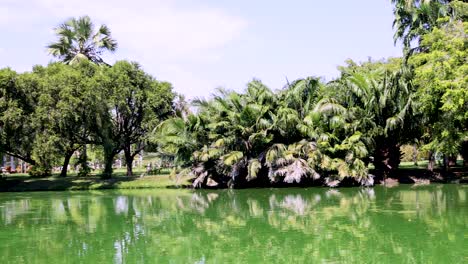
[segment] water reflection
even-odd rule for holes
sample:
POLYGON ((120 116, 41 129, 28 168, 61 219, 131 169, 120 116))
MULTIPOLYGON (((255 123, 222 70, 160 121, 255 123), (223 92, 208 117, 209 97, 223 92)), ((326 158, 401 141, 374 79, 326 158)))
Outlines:
POLYGON ((444 262, 461 263, 465 261, 466 251, 465 247, 467 219, 466 186, 450 185, 431 186, 363 189, 296 189, 197 191, 143 191, 7 194, 0 194, 0 255, 13 263, 61 263, 65 262, 118 263, 220 263, 228 262, 245 263, 269 262, 273 263, 310 262, 348 262, 409 263, 444 262))

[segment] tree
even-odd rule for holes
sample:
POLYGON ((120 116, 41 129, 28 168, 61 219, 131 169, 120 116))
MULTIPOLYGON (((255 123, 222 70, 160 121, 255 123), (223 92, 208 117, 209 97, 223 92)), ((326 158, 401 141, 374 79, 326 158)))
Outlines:
MULTIPOLYGON (((38 66, 34 68, 33 73, 37 75, 40 81, 41 87, 41 92, 38 105, 35 111, 35 118, 43 127, 40 131, 48 131, 49 136, 42 143, 49 142, 48 150, 52 148, 51 145, 55 147, 59 155, 63 157, 61 176, 65 178, 70 160, 74 153, 81 148, 81 153, 83 153, 83 146, 93 142, 93 128, 96 122, 96 118, 99 114, 100 108, 98 104, 102 103, 100 88, 95 81, 95 76, 101 69, 89 62, 85 61, 70 66, 59 63, 53 63, 45 67, 38 66)), ((81 168, 83 173, 86 175, 85 168, 81 168)), ((41 148, 42 153, 45 148, 41 148)))
POLYGON ((439 151, 448 156, 452 156, 458 154, 461 148, 462 141, 467 139, 468 135, 467 129, 468 119, 468 68, 467 64, 468 50, 468 22, 456 21, 456 20, 439 28, 435 28, 429 33, 422 37, 421 46, 425 48, 427 52, 415 55, 410 58, 410 64, 414 69, 414 82, 418 87, 417 96, 421 105, 421 111, 425 117, 426 137, 430 139, 426 147, 433 151, 439 151))
POLYGON ((110 30, 106 25, 101 25, 95 32, 95 28, 89 16, 84 16, 77 18, 72 18, 59 25, 55 30, 55 32, 58 38, 57 42, 51 43, 47 47, 50 54, 67 64, 74 64, 83 59, 87 59, 97 64, 103 64, 105 63, 101 57, 102 54, 106 51, 114 52, 117 48, 117 42, 112 38, 110 30))
POLYGON ((127 168, 127 176, 133 176, 132 167, 134 157, 143 150, 146 145, 149 134, 162 120, 173 113, 173 109, 172 102, 174 98, 171 84, 164 82, 158 82, 151 76, 144 72, 138 64, 125 61, 119 61, 111 67, 104 70, 103 78, 101 81, 107 95, 105 102, 107 109, 107 117, 102 120, 110 120, 101 124, 98 132, 101 136, 106 158, 106 165, 104 174, 109 176, 112 172, 112 161, 114 156, 123 149, 127 168))
POLYGON ((174 103, 174 107, 175 115, 184 119, 186 119, 191 113, 190 107, 188 102, 186 101, 185 96, 181 94, 177 94, 174 103))
POLYGON ((410 78, 410 73, 402 67, 401 59, 394 59, 387 62, 367 62, 360 65, 351 62, 348 67, 341 67, 342 77, 334 84, 336 88, 343 90, 339 94, 341 98, 339 99, 352 119, 351 125, 353 130, 362 132, 367 148, 371 151, 375 168, 379 175, 388 176, 394 176, 400 162, 400 145, 415 138, 419 130, 418 124, 414 118, 414 93, 410 78))
POLYGON ((393 24, 395 29, 394 40, 402 40, 404 48, 404 52, 407 57, 416 51, 421 51, 419 44, 421 36, 431 31, 435 27, 439 26, 441 22, 440 18, 448 16, 453 13, 450 3, 458 1, 444 0, 390 0, 394 5, 394 10, 393 10, 395 17, 393 24))
POLYGON ((177 161, 189 171, 195 178, 193 184, 196 188, 214 185, 236 187, 285 183, 324 182, 338 182, 347 177, 351 177, 362 183, 368 178, 367 169, 361 159, 368 154, 358 132, 350 134, 345 131, 346 122, 336 122, 336 114, 344 108, 340 105, 332 104, 332 100, 322 100, 318 95, 323 86, 317 78, 308 78, 295 81, 287 85, 282 91, 275 93, 256 79, 248 84, 245 93, 240 93, 219 89, 211 100, 194 100, 198 114, 191 115, 185 120, 179 117, 165 121, 159 128, 158 137, 162 152, 174 155, 177 161))
POLYGON ((168 156, 174 160, 174 165, 178 167, 189 167, 192 159, 192 154, 209 142, 208 139, 207 121, 199 115, 189 114, 187 118, 177 117, 170 118, 164 121, 158 126, 155 135, 154 133, 149 141, 156 144, 160 147, 156 150, 163 156, 168 156))
POLYGON ((37 124, 34 121, 33 116, 37 103, 37 98, 39 97, 38 80, 34 74, 29 73, 19 74, 8 68, 0 70, 0 152, 13 156, 33 165, 37 162, 33 157, 33 142, 38 132, 36 128, 37 124))

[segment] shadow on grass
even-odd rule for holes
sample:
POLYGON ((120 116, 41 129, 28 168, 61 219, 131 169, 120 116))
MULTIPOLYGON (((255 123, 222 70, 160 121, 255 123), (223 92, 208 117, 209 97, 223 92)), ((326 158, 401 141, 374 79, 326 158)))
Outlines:
MULTIPOLYGON (((4 178, 0 178, 0 192, 15 192, 38 191, 64 191, 87 190, 112 189, 155 189, 168 188, 172 189, 192 187, 188 177, 176 182, 167 174, 162 174, 140 177, 141 173, 136 171, 135 177, 126 177, 124 171, 116 171, 111 179, 103 179, 97 174, 86 177, 71 176, 63 178, 54 176, 47 178, 33 178, 22 175, 9 175, 4 178)), ((405 183, 412 184, 419 180, 430 180, 430 182, 449 183, 468 183, 468 171, 466 167, 459 167, 451 168, 448 173, 443 173, 437 168, 434 172, 430 172, 425 169, 419 168, 404 167, 399 169, 397 178, 400 183, 405 183)), ((258 187, 272 187, 263 185, 258 187)), ((291 185, 286 186, 291 188, 291 185)))
POLYGON ((163 175, 140 177, 129 177, 125 176, 125 173, 115 173, 111 179, 103 179, 97 175, 85 177, 71 176, 62 178, 58 177, 39 178, 35 178, 20 176, 8 176, 0 179, 0 192, 13 192, 36 191, 62 191, 67 190, 71 191, 78 190, 114 189, 128 189, 151 188, 161 188, 178 187, 169 177, 169 175, 163 175))

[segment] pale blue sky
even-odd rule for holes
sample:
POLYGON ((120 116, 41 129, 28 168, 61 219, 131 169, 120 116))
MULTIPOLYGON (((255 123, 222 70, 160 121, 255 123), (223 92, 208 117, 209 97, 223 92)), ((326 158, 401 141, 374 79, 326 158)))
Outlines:
POLYGON ((251 78, 258 78, 273 89, 281 88, 285 84, 286 76, 289 80, 309 76, 320 76, 329 80, 338 75, 336 68, 349 58, 361 62, 370 57, 376 59, 401 55, 401 47, 393 45, 392 8, 389 0, 330 0, 326 1, 310 0, 269 1, 265 0, 65 0, 0 0, 0 31, 2 35, 0 46, 0 67, 8 66, 19 71, 26 71, 36 64, 45 64, 53 59, 46 53, 45 45, 55 39, 51 29, 69 17, 87 14, 98 24, 105 23, 110 27, 120 46, 116 53, 105 57, 110 62, 121 59, 137 60, 145 70, 161 80, 170 81, 177 90, 190 98, 209 95, 218 86, 241 91, 251 78))

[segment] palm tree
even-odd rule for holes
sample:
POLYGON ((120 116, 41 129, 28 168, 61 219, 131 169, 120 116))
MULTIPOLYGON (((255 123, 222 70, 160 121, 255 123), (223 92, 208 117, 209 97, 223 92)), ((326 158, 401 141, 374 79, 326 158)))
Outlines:
POLYGON ((344 115, 344 108, 331 99, 320 99, 318 95, 322 85, 316 78, 308 78, 295 81, 276 94, 259 81, 255 80, 249 83, 244 94, 220 89, 212 100, 194 100, 198 110, 196 115, 189 115, 187 119, 178 117, 166 121, 158 128, 160 151, 174 156, 180 165, 188 167, 190 174, 194 176, 194 187, 206 187, 210 179, 222 186, 238 187, 248 185, 267 185, 271 183, 301 183, 305 180, 315 180, 327 178, 339 181, 346 177, 352 177, 362 183, 368 176, 367 167, 362 158, 368 154, 360 134, 353 131, 347 134, 347 129, 350 125, 338 115, 344 115))
POLYGON ((77 18, 72 18, 55 28, 55 32, 58 38, 57 42, 52 43, 47 46, 49 54, 50 54, 67 64, 74 64, 83 59, 87 59, 97 64, 106 64, 100 56, 106 51, 114 52, 117 48, 117 42, 112 38, 110 30, 106 25, 101 25, 96 32, 95 28, 89 16, 84 16, 77 18))
POLYGON ((395 31, 394 37, 395 43, 398 39, 402 41, 404 48, 405 55, 407 56, 420 49, 417 43, 416 47, 412 47, 415 41, 419 43, 421 36, 431 31, 435 27, 437 27, 439 23, 439 19, 453 13, 450 4, 451 0, 391 0, 392 4, 394 4, 394 10, 393 10, 395 17, 393 24, 395 31))
POLYGON ((191 113, 190 106, 188 102, 186 101, 185 96, 181 94, 177 94, 176 96, 176 100, 174 102, 174 107, 175 115, 184 119, 186 119, 191 113))
POLYGON ((415 138, 411 138, 417 129, 417 121, 408 119, 413 116, 414 100, 414 95, 411 84, 406 75, 407 71, 403 69, 394 70, 393 67, 400 64, 399 60, 395 60, 387 63, 367 63, 358 68, 353 69, 349 68, 342 73, 341 88, 348 93, 341 99, 345 105, 349 115, 354 116, 351 130, 358 131, 362 131, 365 143, 373 152, 374 164, 377 171, 385 177, 393 174, 397 169, 400 162, 400 146, 403 141, 409 141, 415 138))

